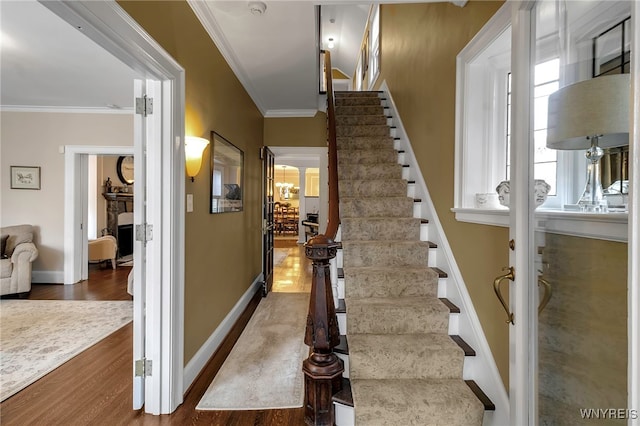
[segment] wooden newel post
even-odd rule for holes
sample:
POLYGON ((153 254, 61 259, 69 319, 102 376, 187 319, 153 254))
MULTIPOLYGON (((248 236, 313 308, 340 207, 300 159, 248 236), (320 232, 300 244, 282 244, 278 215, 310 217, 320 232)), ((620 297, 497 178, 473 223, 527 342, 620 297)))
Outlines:
POLYGON ((323 235, 318 235, 305 244, 305 255, 313 262, 313 277, 304 343, 312 348, 312 353, 303 363, 303 370, 305 377, 305 421, 307 425, 322 426, 332 426, 334 422, 334 412, 332 400, 333 394, 341 390, 342 373, 344 369, 342 362, 333 352, 333 348, 339 344, 339 331, 331 287, 329 261, 336 256, 338 244, 323 235))

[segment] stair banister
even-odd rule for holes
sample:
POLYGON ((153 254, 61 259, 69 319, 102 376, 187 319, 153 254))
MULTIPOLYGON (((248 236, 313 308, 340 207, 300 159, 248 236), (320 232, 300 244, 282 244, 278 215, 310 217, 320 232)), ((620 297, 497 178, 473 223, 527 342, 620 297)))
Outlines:
POLYGON ((339 333, 330 275, 330 260, 336 256, 338 245, 335 241, 340 221, 339 209, 336 126, 330 52, 325 51, 324 74, 326 79, 327 99, 328 156, 329 188, 329 217, 326 232, 313 238, 305 244, 305 255, 312 261, 313 267, 312 286, 304 342, 312 348, 311 354, 303 363, 305 386, 305 424, 317 426, 334 425, 334 409, 331 396, 341 389, 343 366, 333 349, 339 344, 339 333))

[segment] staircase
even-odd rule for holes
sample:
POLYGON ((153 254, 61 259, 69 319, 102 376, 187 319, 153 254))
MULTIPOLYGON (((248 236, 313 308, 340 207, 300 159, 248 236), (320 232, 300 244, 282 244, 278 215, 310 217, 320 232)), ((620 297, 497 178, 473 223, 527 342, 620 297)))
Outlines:
MULTIPOLYGON (((399 153, 394 149, 394 136, 379 92, 336 92, 336 111, 342 254, 344 286, 344 300, 338 304, 338 311, 346 305, 346 340, 335 352, 342 352, 348 373, 354 410, 353 419, 340 420, 341 406, 336 407, 337 425, 354 423, 361 425, 482 425, 485 409, 491 409, 491 403, 474 382, 462 380, 465 355, 474 355, 474 351, 459 336, 449 336, 449 318, 459 309, 446 299, 438 298, 439 280, 447 274, 429 265, 436 244, 421 239, 426 220, 414 216, 415 200, 409 196, 411 183, 403 178, 403 166, 397 162, 399 153)), ((349 405, 349 397, 343 393, 336 398, 343 407, 349 405)), ((339 320, 344 333, 344 313, 339 320)))

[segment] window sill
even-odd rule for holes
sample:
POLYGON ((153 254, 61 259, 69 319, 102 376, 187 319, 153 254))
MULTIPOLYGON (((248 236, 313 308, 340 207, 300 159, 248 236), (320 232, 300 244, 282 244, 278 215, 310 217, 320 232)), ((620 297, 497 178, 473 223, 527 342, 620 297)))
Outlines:
MULTIPOLYGON (((535 212, 536 230, 552 233, 621 242, 628 242, 628 213, 620 212, 602 214, 548 209, 540 209, 535 212)), ((450 210, 454 213, 457 221, 504 227, 508 227, 510 219, 508 209, 494 209, 454 208, 450 210)))

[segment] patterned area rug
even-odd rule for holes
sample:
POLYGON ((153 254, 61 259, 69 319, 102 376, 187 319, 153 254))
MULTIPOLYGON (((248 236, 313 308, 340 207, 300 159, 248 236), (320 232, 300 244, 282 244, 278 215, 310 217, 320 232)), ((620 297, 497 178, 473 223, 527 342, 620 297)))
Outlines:
POLYGON ((261 301, 246 327, 221 368, 196 408, 200 410, 252 410, 302 407, 304 394, 302 363, 307 356, 309 349, 303 342, 310 294, 304 293, 272 293, 261 301))
POLYGON ((68 301, 46 300, 0 300, 0 400, 4 400, 16 393, 123 326, 132 321, 132 301, 68 301))

